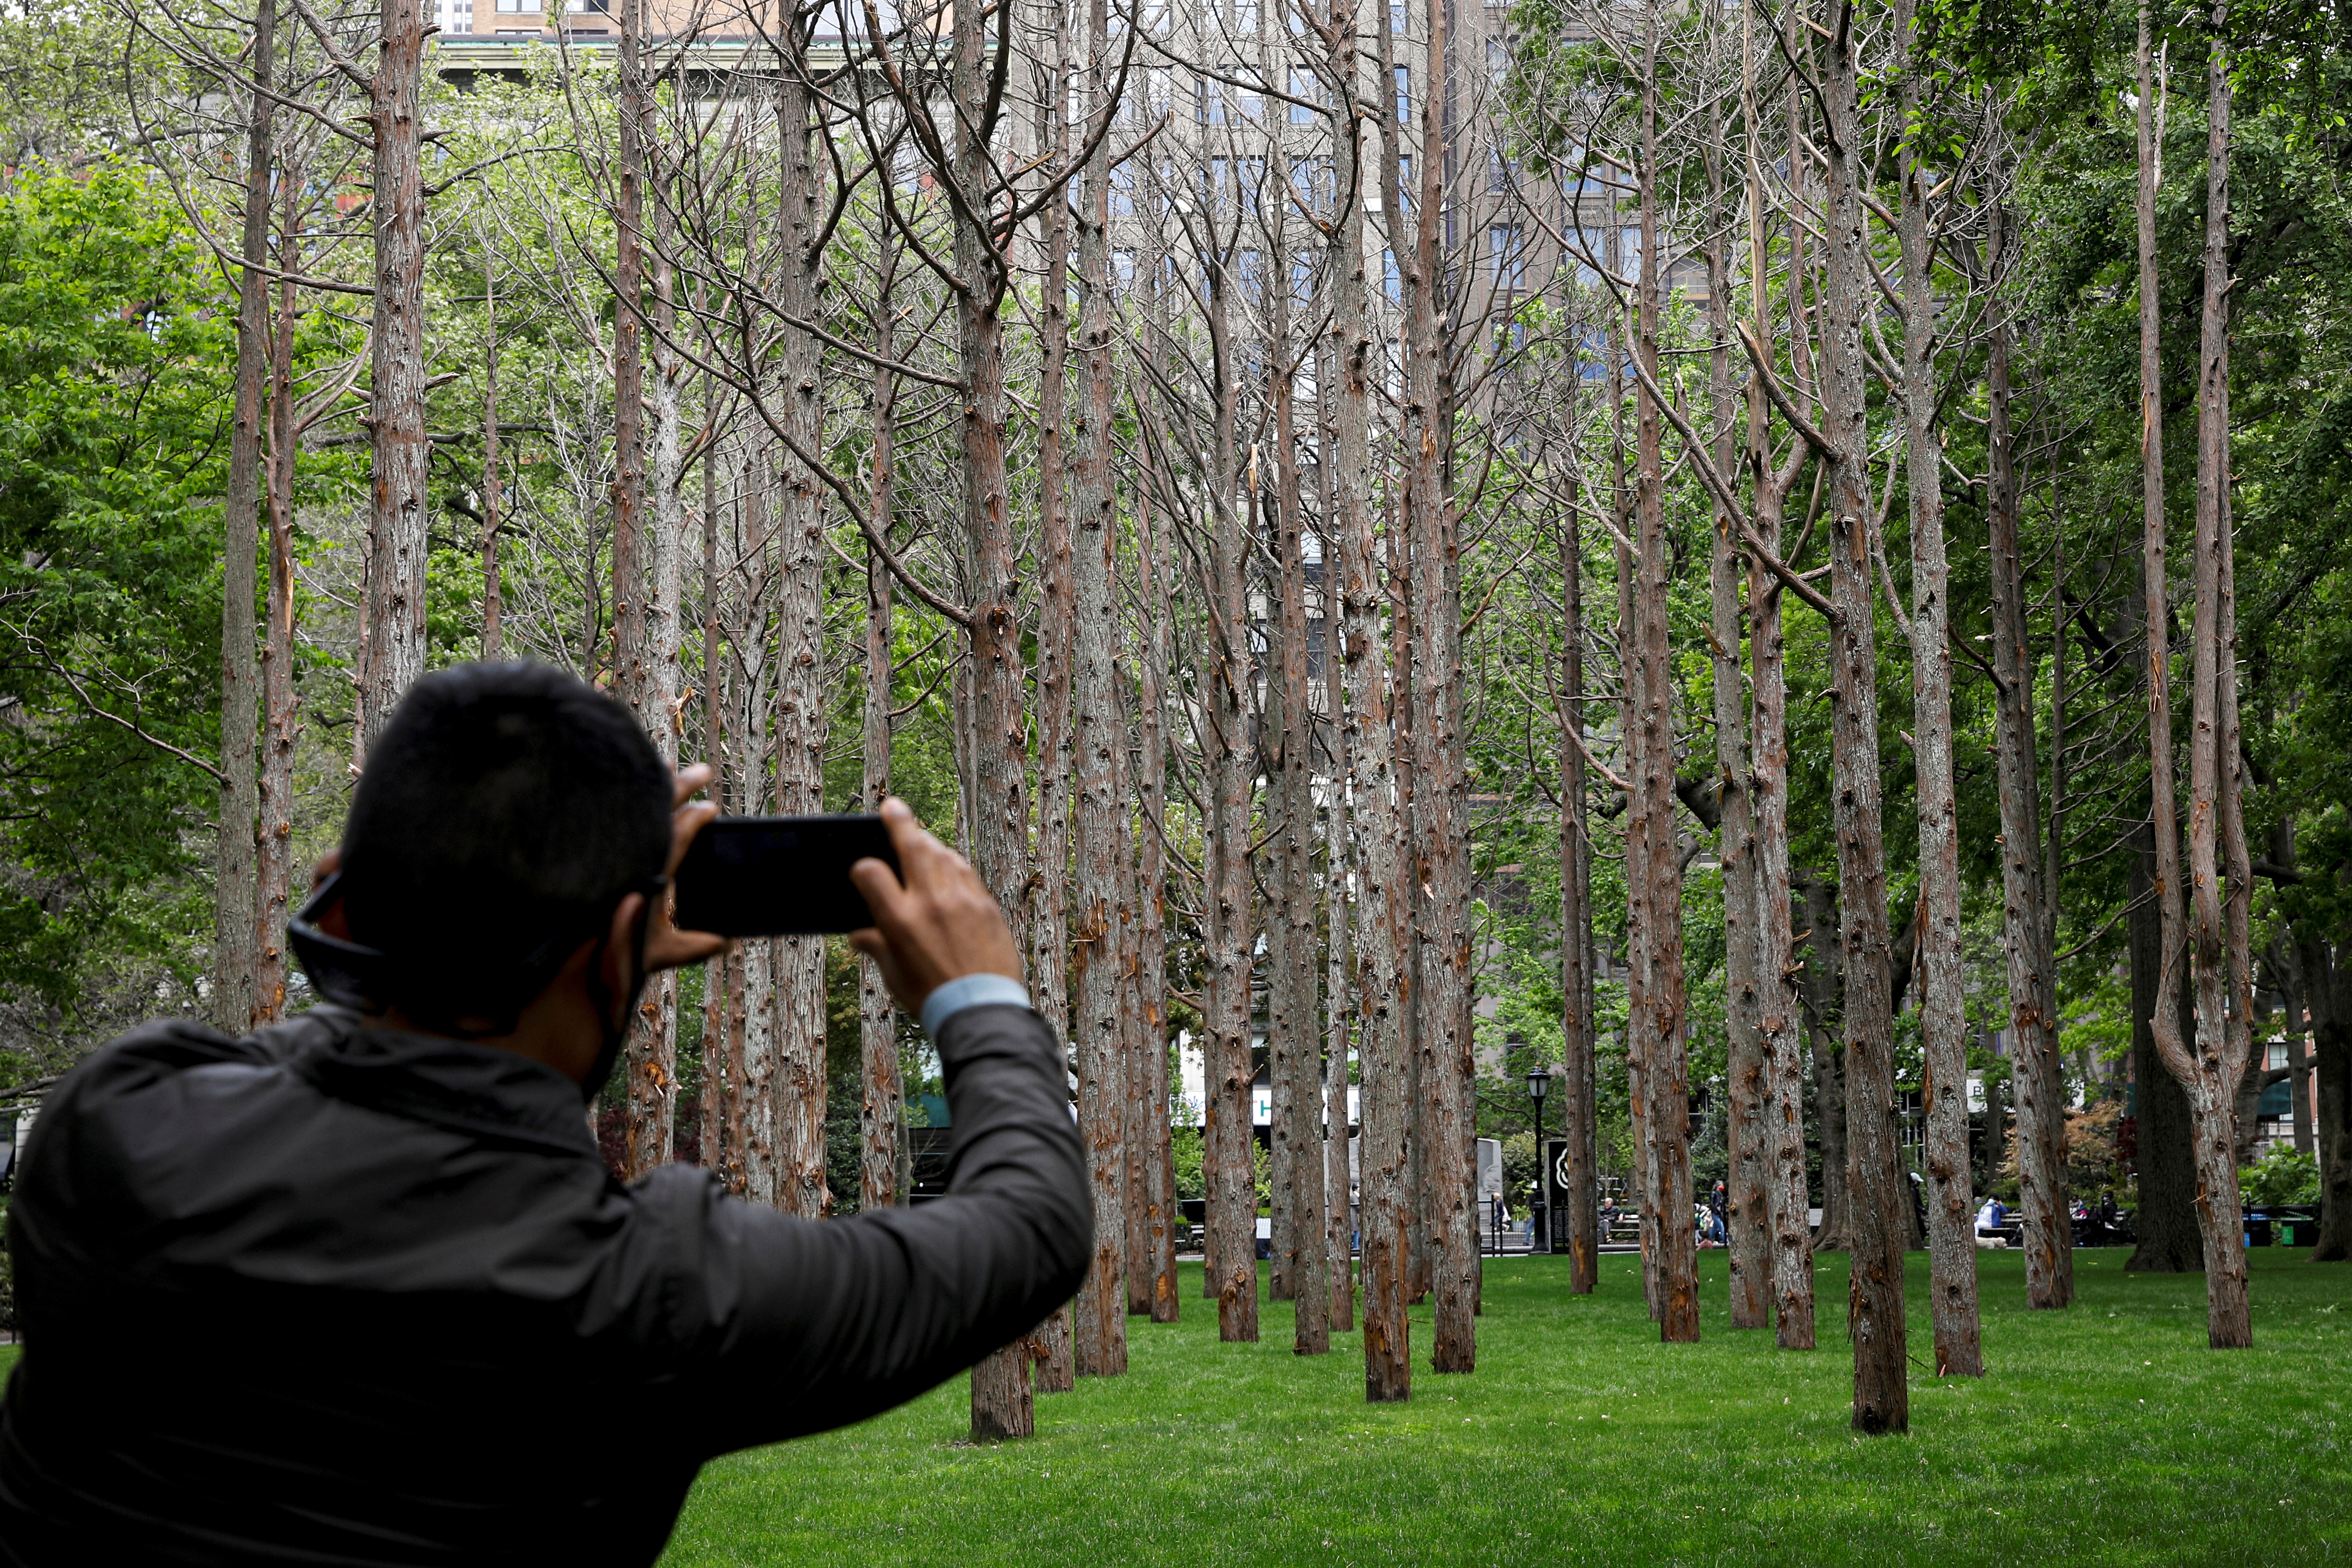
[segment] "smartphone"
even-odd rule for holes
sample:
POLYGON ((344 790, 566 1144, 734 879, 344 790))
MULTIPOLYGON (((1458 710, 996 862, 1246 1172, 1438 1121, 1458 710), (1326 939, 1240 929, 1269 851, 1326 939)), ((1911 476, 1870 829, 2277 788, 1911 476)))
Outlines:
POLYGON ((867 903, 849 879, 849 869, 857 860, 873 857, 898 870, 895 849, 879 816, 867 814, 716 818, 691 841, 676 873, 675 925, 679 930, 706 932, 732 937, 851 932, 874 924, 867 903))

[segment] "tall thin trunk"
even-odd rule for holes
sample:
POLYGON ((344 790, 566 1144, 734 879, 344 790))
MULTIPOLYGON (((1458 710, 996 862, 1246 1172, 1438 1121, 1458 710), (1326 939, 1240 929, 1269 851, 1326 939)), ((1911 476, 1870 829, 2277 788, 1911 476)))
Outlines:
MULTIPOLYGON (((730 814, 759 815, 772 810, 771 734, 777 716, 771 709, 775 673, 769 651, 773 634, 770 617, 775 596, 775 542, 770 521, 774 493, 773 454, 765 431, 754 429, 743 453, 735 590, 730 634, 727 807, 730 814)), ((740 1172, 740 1191, 752 1202, 782 1207, 777 1117, 781 1102, 775 1001, 776 941, 757 937, 736 945, 728 1026, 729 1152, 740 1172)))
POLYGON ((1273 797, 1276 897, 1268 915, 1269 1028, 1275 1186, 1276 1270, 1295 1301, 1296 1350, 1304 1355, 1328 1353, 1329 1292, 1325 1266, 1324 1179, 1319 1133, 1322 1098, 1318 1065, 1319 1040, 1313 799, 1313 714, 1309 708, 1302 487, 1297 465, 1295 402, 1288 371, 1290 280, 1275 278, 1271 292, 1276 328, 1273 386, 1277 479, 1272 540, 1278 610, 1264 746, 1273 797))
POLYGON ((1667 622, 1671 564, 1664 514, 1662 409, 1649 390, 1658 379, 1663 231, 1657 204, 1658 18, 1655 4, 1645 7, 1639 207, 1643 241, 1638 284, 1635 351, 1647 378, 1637 389, 1634 577, 1632 647, 1637 693, 1627 730, 1628 814, 1626 881, 1639 937, 1630 957, 1635 986, 1627 1025, 1643 1065, 1643 1089, 1655 1177, 1643 1197, 1644 1218, 1654 1212, 1660 1334, 1667 1343, 1698 1340, 1696 1238, 1688 1215, 1692 1196, 1688 1145, 1688 1074, 1681 915, 1682 874, 1675 816, 1673 694, 1667 622))
MULTIPOLYGON (((1336 225, 1337 274, 1332 302, 1338 374, 1334 459, 1335 538, 1339 549, 1347 697, 1344 743, 1349 761, 1350 815, 1361 857, 1353 922, 1361 1023, 1358 1043, 1360 1133, 1359 1169, 1366 1398, 1373 1403, 1406 1400, 1411 1392, 1404 1079, 1403 869, 1381 608, 1386 597, 1386 566, 1374 528, 1370 440, 1373 340, 1369 316, 1361 224, 1349 220, 1336 225)), ((1392 100, 1383 109, 1385 206, 1397 212, 1396 131, 1392 100)), ((1351 131, 1339 164, 1350 185, 1342 193, 1342 212, 1350 211, 1361 188, 1361 140, 1351 131)), ((1381 28, 1383 80, 1387 79, 1388 32, 1381 28)), ((1352 49, 1336 51, 1351 67, 1352 49)))
POLYGON ((2192 1231, 2194 1177, 2190 1113, 2185 1087, 2168 1069, 2193 1030, 2186 986, 2170 698, 2168 535, 2166 515, 2162 411, 2161 300, 2156 232, 2156 196, 2161 183, 2161 134, 2147 5, 2139 6, 2137 41, 2136 177, 2142 441, 2142 606, 2146 620, 2146 679, 2150 762, 2150 819, 2137 875, 2147 879, 2147 904, 2134 918, 2131 940, 2135 1007, 2134 1059, 2141 1194, 2136 1251, 2126 1266, 2133 1270, 2178 1271, 2202 1269, 2202 1243, 2192 1231))
MULTIPOLYGON (((1071 670, 1073 629, 1070 528, 1066 493, 1065 428, 1067 401, 1069 244, 1066 193, 1045 204, 1041 303, 1042 362, 1038 388, 1037 485, 1042 595, 1034 629, 1036 651, 1035 833, 1029 888, 1030 986, 1038 1008, 1066 1041, 1070 1040, 1069 864, 1072 843, 1071 670)), ((1041 178, 1049 183, 1066 178, 1070 55, 1067 8, 1050 7, 1054 55, 1037 72, 1035 135, 1045 162, 1041 178)), ((1075 1386, 1073 1306, 1069 1302, 1054 1308, 1034 1334, 1036 1392, 1067 1392, 1075 1386)))
MULTIPOLYGON (((1255 761, 1252 752, 1247 562, 1260 495, 1254 460, 1243 487, 1246 514, 1223 481, 1229 470, 1220 462, 1209 555, 1210 726, 1209 887, 1205 1152, 1211 1255, 1223 1342, 1255 1343, 1259 1336, 1255 1225, 1256 1207, 1250 1093, 1253 948, 1250 793, 1255 761)), ((1220 360, 1222 402, 1231 386, 1230 344, 1220 360)), ((1230 409, 1220 413, 1220 447, 1229 447, 1230 409)))
MULTIPOLYGON (((645 415, 635 573, 629 580, 637 653, 620 666, 635 673, 623 688, 666 763, 675 768, 680 760, 678 716, 682 519, 682 360, 672 340, 676 328, 675 273, 668 257, 668 207, 657 191, 652 202, 655 232, 650 284, 650 376, 646 382, 625 377, 624 389, 642 392, 645 415)), ((635 1176, 674 1159, 678 1113, 676 1050, 677 977, 665 972, 648 986, 627 1051, 627 1166, 635 1176)), ((624 63, 624 101, 633 102, 638 139, 646 115, 641 65, 633 57, 624 63)), ((633 52, 644 26, 643 0, 625 0, 625 47, 633 52)), ((636 222, 644 219, 643 152, 640 141, 636 222)), ((626 295, 631 307, 642 296, 626 295)))
MULTIPOLYGON (((1550 1215, 1554 1251, 1564 1242, 1570 1256, 1570 1293, 1590 1294, 1597 1286, 1599 1245, 1598 1118, 1590 836, 1583 736, 1586 726, 1581 534, 1573 466, 1568 504, 1562 508, 1559 542, 1562 606, 1559 767, 1560 778, 1561 949, 1563 1065, 1559 1096, 1562 1111, 1564 1208, 1550 1215)), ((1572 406, 1568 428, 1576 429, 1572 406)))
MULTIPOLYGON (((1750 787, 1753 802, 1756 966, 1760 995, 1757 1020, 1763 1072, 1759 1111, 1763 1129, 1777 1345, 1783 1349, 1812 1349, 1816 1342, 1802 1106, 1803 1064, 1802 1015, 1795 985, 1789 848, 1785 653, 1779 581, 1758 561, 1750 560, 1748 639, 1752 695, 1750 787)), ((1754 7, 1742 6, 1742 119, 1746 139, 1749 312, 1759 343, 1771 341, 1761 120, 1756 82, 1754 7)), ((1769 470, 1767 397, 1760 380, 1751 375, 1746 390, 1748 422, 1746 462, 1753 488, 1756 533, 1769 549, 1780 550, 1786 498, 1806 464, 1803 447, 1796 444, 1781 471, 1769 470)), ((1804 347, 1799 288, 1789 288, 1792 350, 1801 356, 1804 347)), ((1805 227, 1790 224, 1790 279, 1801 277, 1805 227)), ((1798 111, 1791 94, 1790 124, 1798 111)))
POLYGON ((243 1035, 256 1022, 257 845, 256 734, 259 681, 257 669, 256 575, 265 451, 265 391, 272 362, 268 278, 275 111, 275 3, 259 0, 255 17, 247 81, 247 169, 243 194, 234 407, 224 507, 220 770, 222 778, 215 831, 214 937, 211 956, 209 1010, 216 1027, 230 1035, 243 1035))
MULTIPOLYGON (((897 1010, 877 967, 870 963, 860 965, 860 1208, 868 1210, 908 1202, 899 1174, 905 1140, 897 1010)), ((861 728, 861 802, 867 811, 878 810, 892 788, 893 603, 891 578, 877 549, 869 543, 866 561, 865 662, 861 728)), ((871 413, 873 450, 868 486, 869 517, 877 532, 887 538, 895 512, 897 377, 886 365, 877 364, 873 373, 871 413)), ((880 271, 873 310, 877 360, 887 361, 895 355, 893 294, 899 256, 896 235, 886 231, 878 237, 880 271)))
MULTIPOLYGON (((786 815, 822 812, 830 692, 824 666, 824 570, 831 559, 815 477, 786 453, 779 497, 777 625, 778 664, 772 731, 776 809, 786 815)), ((826 1173, 825 940, 820 936, 793 936, 776 940, 773 1000, 777 1075, 773 1087, 778 1207, 803 1218, 821 1218, 831 1209, 826 1173)), ((824 212, 823 167, 814 147, 817 107, 814 92, 794 73, 781 83, 776 111, 781 178, 779 223, 783 249, 778 298, 787 319, 803 322, 817 316, 822 260, 817 239, 824 212)), ((774 376, 783 403, 782 421, 800 451, 818 451, 823 434, 818 341, 805 330, 785 330, 774 376)))
POLYGON ((1146 499, 1138 490, 1139 562, 1147 599, 1139 687, 1137 695, 1138 797, 1141 813, 1137 874, 1137 970, 1138 1067, 1142 1077, 1145 1116, 1140 1151, 1149 1237, 1149 1312, 1154 1322, 1174 1322, 1180 1318, 1175 1237, 1176 1216, 1168 1060, 1165 907, 1166 750, 1163 695, 1167 671, 1169 601, 1146 499))
MULTIPOLYGON (((703 620, 701 657, 702 758, 715 768, 723 769, 727 759, 725 685, 729 683, 721 657, 723 584, 719 567, 719 518, 720 501, 714 377, 706 370, 702 391, 701 581, 703 620)), ((699 1124, 702 1161, 730 1192, 741 1190, 732 1155, 735 1107, 739 1103, 730 1069, 730 994, 740 983, 739 953, 732 949, 706 967, 700 1052, 699 1124)), ((723 806, 728 795, 723 772, 707 793, 723 806)))
MULTIPOLYGON (((964 287, 956 293, 959 358, 961 371, 961 505, 969 615, 971 788, 965 793, 975 866, 992 895, 1007 910, 1024 908, 1029 869, 1025 674, 1016 601, 1016 565, 1005 457, 1006 404, 1003 306, 1009 281, 1009 266, 988 225, 1000 97, 992 91, 992 68, 1003 58, 990 50, 983 9, 961 6, 952 12, 950 91, 955 109, 950 167, 946 172, 966 197, 954 225, 953 265, 964 287)), ((991 1354, 974 1368, 971 1386, 972 1436, 984 1440, 1030 1436, 1034 1428, 1027 1350, 1018 1343, 991 1354)))
POLYGON ((2208 59, 2208 131, 2203 296, 2200 358, 2189 864, 2191 953, 2197 1029, 2196 1054, 2168 1052, 2168 1063, 2187 1089, 2192 1114, 2199 1213, 2205 1251, 2210 1343, 2215 1349, 2248 1347, 2252 1337, 2234 1145, 2233 1093, 2250 1051, 2243 904, 2250 895, 2238 818, 2240 788, 2230 531, 2229 331, 2229 193, 2231 95, 2223 33, 2226 0, 2215 0, 2208 59))
MULTIPOLYGON (((1969 1136, 1960 871, 1953 758, 1948 591, 1937 421, 1935 243, 1930 227, 1930 180, 1913 141, 1906 139, 1899 153, 1899 231, 1904 284, 1903 360, 1912 578, 1910 636, 1914 678, 1915 767, 1920 884, 1916 967, 1919 977, 1932 1321, 1938 1375, 1982 1375, 1969 1136)), ((1905 123, 1919 123, 1915 0, 1899 0, 1896 15, 1905 123)))
POLYGON ((482 576, 483 615, 479 649, 483 662, 498 662, 502 653, 502 588, 499 556, 503 513, 498 406, 499 336, 497 262, 494 226, 485 221, 479 231, 484 251, 484 311, 481 520, 478 545, 482 576))
MULTIPOLYGON (((1127 1082, 1132 1056, 1126 1031, 1120 930, 1130 904, 1129 811, 1117 785, 1125 737, 1115 662, 1121 636, 1114 589, 1118 518, 1113 468, 1113 330, 1108 239, 1108 159, 1107 141, 1097 141, 1085 164, 1078 218, 1081 394, 1078 402, 1072 514, 1063 531, 1073 532, 1067 623, 1073 668, 1076 896, 1070 931, 1076 1006, 1072 1040, 1077 1070, 1079 1125, 1093 1197, 1094 1242, 1091 1268, 1076 1299, 1073 1338, 1078 1375, 1116 1375, 1127 1370, 1125 1265, 1128 1207, 1127 1082)), ((1107 0, 1090 0, 1087 20, 1087 123, 1089 131, 1109 114, 1107 0)), ((1049 264, 1049 313, 1059 304, 1060 218, 1048 226, 1057 260, 1049 264)))
POLYGON ((1475 1371, 1479 1267, 1468 1090, 1472 1063, 1473 980, 1458 528, 1445 472, 1448 331, 1442 303, 1443 174, 1454 135, 1448 110, 1451 12, 1449 0, 1429 0, 1414 221, 1413 260, 1405 278, 1405 401, 1402 434, 1402 510, 1412 613, 1412 810, 1423 894, 1414 921, 1418 970, 1416 1050, 1424 1216, 1433 1303, 1433 1369, 1443 1374, 1475 1371))
MULTIPOLYGON (((1725 923, 1727 1165, 1729 1316, 1734 1329, 1766 1327, 1770 1322, 1769 1195, 1762 1134, 1763 1047, 1759 1027, 1762 1000, 1756 967, 1753 794, 1750 790, 1746 691, 1743 680, 1741 580, 1737 517, 1717 498, 1710 563, 1712 701, 1718 794, 1718 861, 1725 923)), ((1729 359, 1731 286, 1724 239, 1711 236, 1704 252, 1708 278, 1710 402, 1717 472, 1732 473, 1737 433, 1729 359)), ((1727 134, 1727 109, 1717 107, 1705 156, 1710 212, 1728 217, 1723 163, 1727 134)))
POLYGON ((1858 21, 1850 4, 1839 7, 1823 77, 1828 137, 1827 261, 1822 382, 1826 434, 1832 449, 1828 540, 1831 568, 1833 786, 1843 956, 1848 1181, 1854 1218, 1848 1322, 1854 1348, 1853 1427, 1865 1434, 1907 1430, 1908 1413, 1904 1301, 1905 1203, 1895 1138, 1889 941, 1882 823, 1872 583, 1866 551, 1870 517, 1864 314, 1872 305, 1860 179, 1867 151, 1861 138, 1858 21))
MULTIPOLYGON (((292 817, 299 704, 293 680, 296 613, 292 531, 297 450, 294 412, 293 343, 299 322, 299 292, 290 277, 280 277, 271 341, 267 501, 269 572, 261 674, 264 742, 258 778, 253 1023, 275 1024, 284 1013, 287 986, 285 932, 292 883, 292 817)), ((281 179, 277 256, 280 274, 296 273, 301 240, 299 180, 281 179)))
POLYGON ((428 450, 425 423, 425 327, 423 303, 425 203, 420 101, 425 39, 423 10, 414 0, 381 0, 381 45, 372 82, 371 219, 373 235, 373 324, 370 334, 371 504, 366 547, 366 592, 354 749, 359 760, 382 731, 405 689, 425 671, 428 450))
MULTIPOLYGON (((2030 646, 2018 533, 2020 489, 2015 477, 2011 413, 2010 332, 2006 312, 1995 302, 1988 373, 1989 520, 2001 859, 2011 1052, 2015 1081, 2021 1216, 2030 1307, 2063 1309, 2072 1299, 2072 1232, 2065 1189, 2063 1070, 2058 1059, 2054 1021, 2045 1011, 2049 973, 2033 687, 2037 662, 2030 646)), ((1988 243, 1998 272, 2005 225, 1996 202, 1988 243)))
MULTIPOLYGON (((645 643, 645 394, 643 372, 645 121, 651 107, 641 65, 640 41, 644 22, 644 0, 619 0, 618 160, 614 215, 615 231, 614 353, 614 465, 610 498, 612 524, 611 581, 613 646, 611 689, 646 725, 644 704, 647 679, 645 643)), ((628 1113, 631 1173, 642 1172, 637 1153, 658 1137, 650 1131, 664 1102, 657 1092, 642 1104, 640 1086, 633 1082, 628 1113)))
MULTIPOLYGON (((1359 992, 1353 967, 1350 896, 1352 858, 1348 784, 1350 773, 1342 714, 1344 699, 1339 639, 1338 545, 1331 530, 1335 511, 1329 464, 1326 462, 1319 596, 1324 632, 1324 683, 1329 752, 1325 800, 1326 913, 1325 1044, 1321 1088, 1323 1135, 1321 1156, 1325 1221, 1325 1274, 1328 1288, 1328 1331, 1350 1333, 1356 1325, 1352 1262, 1355 1228, 1350 1159, 1349 1061, 1359 992)), ((1327 424, 1325 452, 1333 450, 1327 424)))

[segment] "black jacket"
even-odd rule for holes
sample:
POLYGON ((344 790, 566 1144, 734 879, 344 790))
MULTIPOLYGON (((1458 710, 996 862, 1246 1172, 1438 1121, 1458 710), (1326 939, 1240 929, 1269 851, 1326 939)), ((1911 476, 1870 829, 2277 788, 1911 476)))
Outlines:
POLYGON ((921 1207, 808 1223, 727 1197, 706 1170, 674 1165, 625 1186, 602 1166, 575 1085, 544 1065, 498 1049, 366 1028, 351 1013, 326 1008, 239 1040, 184 1022, 148 1024, 90 1057, 47 1099, 8 1216, 25 1345, 0 1408, 0 1561, 14 1563, 648 1563, 660 1552, 699 1463, 725 1451, 856 1422, 919 1394, 1030 1329, 1078 1284, 1090 1249, 1091 1213, 1058 1044, 1034 1011, 995 1005, 952 1015, 939 1040, 954 1127, 949 1197, 921 1207))

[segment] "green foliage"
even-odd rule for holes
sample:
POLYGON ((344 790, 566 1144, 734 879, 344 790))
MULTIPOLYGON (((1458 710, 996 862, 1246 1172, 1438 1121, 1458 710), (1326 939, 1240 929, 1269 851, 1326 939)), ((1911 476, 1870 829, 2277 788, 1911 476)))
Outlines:
POLYGON ((33 999, 70 1019, 92 965, 126 953, 170 958, 208 921, 203 891, 191 882, 215 789, 205 772, 168 747, 207 758, 217 745, 220 489, 235 349, 227 300, 167 196, 134 170, 105 163, 77 173, 35 168, 0 189, 0 704, 21 716, 0 727, 0 998, 33 999))
POLYGON ((1203 1144, 1202 1129, 1198 1126, 1178 1125, 1171 1129, 1171 1161, 1176 1196, 1181 1199, 1203 1199, 1207 1196, 1203 1170, 1203 1144))
POLYGON ((2313 1155, 2297 1152, 2291 1144, 2274 1141, 2252 1165, 2240 1169, 2241 1200, 2248 1206, 2305 1205, 2317 1203, 2322 1199, 2318 1162, 2313 1155))

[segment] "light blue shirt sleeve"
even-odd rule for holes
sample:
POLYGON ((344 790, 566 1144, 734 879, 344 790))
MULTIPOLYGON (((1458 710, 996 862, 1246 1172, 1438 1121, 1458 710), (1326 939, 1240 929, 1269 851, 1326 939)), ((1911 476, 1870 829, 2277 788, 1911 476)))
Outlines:
POLYGON ((940 985, 924 1000, 919 1019, 926 1033, 936 1040, 941 1028, 954 1014, 971 1007, 991 1005, 1031 1006, 1031 998, 1024 984, 1005 975, 976 972, 940 985))

